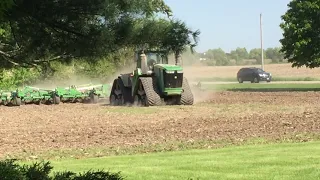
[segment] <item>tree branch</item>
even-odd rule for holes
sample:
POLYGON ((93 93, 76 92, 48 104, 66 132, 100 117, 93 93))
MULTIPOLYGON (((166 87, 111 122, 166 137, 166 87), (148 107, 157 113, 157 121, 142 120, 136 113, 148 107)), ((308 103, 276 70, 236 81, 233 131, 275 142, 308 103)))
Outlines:
POLYGON ((34 60, 31 62, 37 63, 50 62, 55 61, 61 59, 68 58, 66 57, 71 57, 73 56, 64 55, 60 55, 55 57, 54 57, 50 59, 40 60, 41 59, 35 60, 34 60))

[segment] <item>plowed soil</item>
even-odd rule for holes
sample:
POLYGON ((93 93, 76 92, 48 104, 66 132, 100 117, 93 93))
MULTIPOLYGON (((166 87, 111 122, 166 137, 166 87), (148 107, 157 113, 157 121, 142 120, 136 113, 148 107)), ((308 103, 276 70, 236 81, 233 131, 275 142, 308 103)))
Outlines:
POLYGON ((174 106, 141 108, 135 107, 113 107, 102 104, 71 104, 49 105, 25 105, 18 107, 0 107, 0 156, 3 157, 8 154, 27 152, 40 152, 52 150, 72 148, 76 149, 85 148, 103 147, 107 148, 114 147, 129 147, 147 144, 159 144, 171 142, 220 141, 225 140, 233 142, 242 141, 253 138, 279 139, 296 137, 302 134, 320 134, 320 109, 319 105, 320 93, 315 92, 277 93, 241 92, 221 92, 206 94, 208 100, 191 106, 174 106))

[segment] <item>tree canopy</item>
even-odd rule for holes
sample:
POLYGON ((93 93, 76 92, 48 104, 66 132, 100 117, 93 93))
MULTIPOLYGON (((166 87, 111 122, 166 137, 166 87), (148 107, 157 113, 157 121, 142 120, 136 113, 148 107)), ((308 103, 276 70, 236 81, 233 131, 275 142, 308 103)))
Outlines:
POLYGON ((193 47, 197 45, 197 38, 200 32, 190 30, 185 23, 178 20, 173 20, 169 18, 172 13, 171 9, 165 4, 163 0, 76 0, 15 0, 13 5, 10 0, 5 0, 0 5, 0 60, 4 61, 6 65, 30 66, 45 62, 52 60, 83 57, 97 57, 104 56, 119 51, 120 49, 137 48, 144 46, 161 48, 176 53, 180 53, 185 50, 186 45, 193 47), (158 14, 167 16, 167 18, 160 18, 156 16, 158 14))
POLYGON ((283 31, 283 37, 280 41, 282 45, 281 51, 292 65, 294 67, 298 67, 305 66, 310 68, 319 67, 320 65, 320 38, 319 34, 320 30, 320 17, 319 19, 320 11, 320 0, 292 0, 288 5, 288 9, 285 14, 281 17, 283 21, 280 25, 283 31))

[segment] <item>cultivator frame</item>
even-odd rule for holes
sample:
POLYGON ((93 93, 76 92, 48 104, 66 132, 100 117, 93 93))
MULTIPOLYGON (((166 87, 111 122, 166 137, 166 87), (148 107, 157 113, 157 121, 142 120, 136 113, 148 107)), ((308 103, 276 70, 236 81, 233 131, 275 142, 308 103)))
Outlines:
POLYGON ((7 105, 11 104, 12 105, 19 106, 23 104, 60 104, 60 102, 66 103, 71 102, 71 103, 82 102, 80 103, 89 102, 94 104, 98 103, 99 99, 105 98, 109 96, 109 92, 110 84, 104 84, 94 85, 90 84, 88 85, 84 85, 77 87, 73 85, 69 87, 58 87, 54 89, 43 89, 35 87, 29 86, 19 89, 14 90, 16 91, 0 91, 0 105, 7 105))

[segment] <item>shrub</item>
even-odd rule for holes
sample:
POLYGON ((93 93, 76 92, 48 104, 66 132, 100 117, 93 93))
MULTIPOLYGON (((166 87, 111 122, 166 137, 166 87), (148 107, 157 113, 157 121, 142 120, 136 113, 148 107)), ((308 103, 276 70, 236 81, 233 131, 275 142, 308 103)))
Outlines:
POLYGON ((51 177, 50 174, 53 168, 49 162, 34 163, 30 165, 21 165, 17 164, 15 160, 5 160, 0 162, 0 179, 3 180, 123 180, 119 172, 117 173, 112 173, 99 170, 97 171, 90 171, 78 174, 70 171, 54 173, 51 177))

